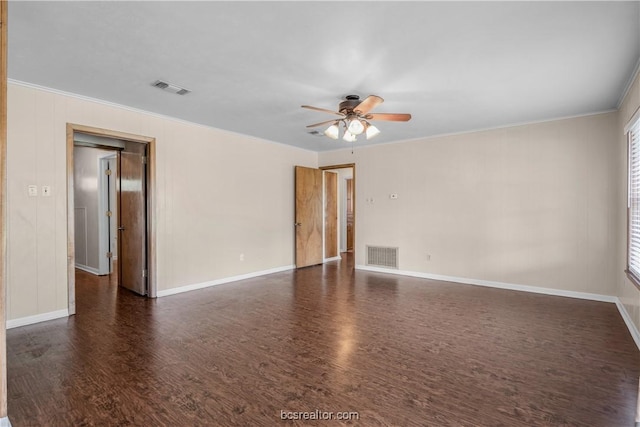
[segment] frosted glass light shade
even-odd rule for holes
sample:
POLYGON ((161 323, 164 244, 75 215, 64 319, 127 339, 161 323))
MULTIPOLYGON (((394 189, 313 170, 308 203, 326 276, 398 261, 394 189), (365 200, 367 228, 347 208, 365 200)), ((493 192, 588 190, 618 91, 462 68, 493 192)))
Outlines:
POLYGON ((366 135, 367 140, 372 138, 380 134, 380 130, 376 127, 372 125, 367 126, 366 135))
POLYGON ((347 142, 353 142, 356 140, 356 136, 352 134, 349 130, 346 130, 343 137, 343 140, 347 142))
POLYGON ((359 119, 354 119, 349 122, 348 129, 349 132, 354 135, 358 135, 364 132, 364 126, 362 123, 359 119))
POLYGON ((324 135, 332 139, 337 140, 339 136, 339 128, 337 124, 333 124, 324 131, 324 135))

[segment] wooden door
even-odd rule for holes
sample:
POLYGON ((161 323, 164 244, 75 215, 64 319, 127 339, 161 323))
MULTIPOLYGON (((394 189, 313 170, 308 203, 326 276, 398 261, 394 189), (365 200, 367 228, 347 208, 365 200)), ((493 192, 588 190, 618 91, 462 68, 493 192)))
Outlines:
POLYGON ((296 166, 295 171, 295 213, 296 267, 299 268, 323 263, 323 228, 322 224, 323 210, 322 196, 323 188, 323 172, 318 169, 296 166))
POLYGON ((325 210, 325 226, 324 230, 325 248, 324 258, 333 258, 339 256, 338 241, 338 174, 334 172, 324 171, 324 188, 325 210))
POLYGON ((354 228, 353 191, 353 179, 346 179, 346 197, 347 201, 346 206, 346 247, 347 251, 353 251, 354 241, 354 228))
POLYGON ((119 232, 118 281, 120 285, 141 295, 147 295, 147 260, 146 205, 146 160, 144 143, 126 142, 125 149, 120 153, 118 170, 119 184, 119 203, 118 228, 119 232))

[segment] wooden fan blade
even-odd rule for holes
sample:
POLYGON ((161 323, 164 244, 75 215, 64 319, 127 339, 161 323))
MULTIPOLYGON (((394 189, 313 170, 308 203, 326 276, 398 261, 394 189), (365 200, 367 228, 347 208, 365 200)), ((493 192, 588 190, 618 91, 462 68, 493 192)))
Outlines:
POLYGON ((384 102, 383 98, 375 95, 370 95, 354 108, 354 111, 360 112, 362 114, 366 114, 378 105, 384 102))
POLYGON ((389 113, 374 113, 372 114, 367 114, 365 117, 366 120, 372 120, 393 121, 398 121, 405 122, 411 120, 411 114, 389 113))
POLYGON ((331 123, 335 123, 336 121, 335 119, 333 120, 324 121, 322 122, 309 125, 305 126, 308 128, 320 126, 331 123))
POLYGON ((307 105, 303 105, 300 107, 304 108, 322 112, 338 115, 343 117, 346 115, 342 113, 322 108, 315 107, 307 105))

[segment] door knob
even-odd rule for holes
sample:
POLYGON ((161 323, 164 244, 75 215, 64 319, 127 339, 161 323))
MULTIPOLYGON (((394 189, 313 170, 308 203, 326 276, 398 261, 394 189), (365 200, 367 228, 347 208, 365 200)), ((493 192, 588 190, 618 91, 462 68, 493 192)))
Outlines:
POLYGON ((119 227, 118 228, 119 231, 124 231, 125 229, 125 227, 121 226, 119 227))
POLYGON ((301 226, 303 224, 301 223, 297 222, 293 225, 297 226, 301 226))

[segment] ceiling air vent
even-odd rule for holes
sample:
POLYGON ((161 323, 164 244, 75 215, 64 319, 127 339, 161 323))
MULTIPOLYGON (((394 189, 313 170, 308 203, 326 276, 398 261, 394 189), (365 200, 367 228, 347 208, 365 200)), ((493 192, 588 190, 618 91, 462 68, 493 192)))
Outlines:
POLYGON ((190 90, 178 86, 164 81, 158 80, 151 85, 153 86, 160 89, 173 93, 180 95, 184 95, 191 92, 190 90))

